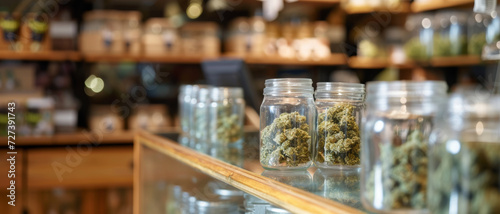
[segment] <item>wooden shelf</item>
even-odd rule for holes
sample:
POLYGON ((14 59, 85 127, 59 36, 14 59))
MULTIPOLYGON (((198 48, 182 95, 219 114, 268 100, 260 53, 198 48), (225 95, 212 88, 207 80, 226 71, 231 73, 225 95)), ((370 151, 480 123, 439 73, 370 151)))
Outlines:
POLYGON ((480 65, 482 62, 479 56, 455 56, 451 57, 436 57, 432 58, 430 64, 434 67, 445 67, 462 66, 480 65))
POLYGON ((415 67, 415 63, 411 61, 409 61, 402 63, 395 63, 391 62, 387 59, 379 59, 375 58, 361 57, 354 56, 349 58, 349 62, 348 63, 351 68, 358 69, 383 69, 389 67, 394 67, 402 69, 410 69, 415 67))
POLYGON ((409 13, 411 12, 410 7, 410 3, 405 1, 401 2, 399 6, 393 8, 385 7, 375 7, 368 5, 357 6, 355 5, 345 5, 344 8, 347 14, 358 14, 376 12, 380 12, 401 13, 409 13))
POLYGON ((142 155, 153 156, 149 151, 153 150, 156 154, 160 154, 167 157, 158 161, 168 159, 169 163, 175 166, 162 164, 165 168, 154 167, 156 172, 161 173, 181 164, 175 164, 175 161, 205 174, 213 178, 221 181, 250 194, 258 197, 266 201, 295 213, 303 213, 307 214, 311 213, 334 213, 345 214, 364 213, 361 211, 334 201, 271 179, 203 154, 182 146, 171 140, 140 131, 135 137, 134 154, 134 187, 134 206, 137 212, 140 210, 141 202, 141 195, 144 195, 145 190, 142 185, 154 176, 149 171, 145 171, 147 167, 151 167, 151 165, 142 155), (140 161, 145 161, 143 165, 140 161))
POLYGON ((51 51, 31 52, 25 51, 21 52, 11 51, 7 51, 3 50, 5 51, 0 51, 0 60, 23 60, 46 61, 80 61, 81 57, 80 53, 76 51, 51 51))
POLYGON ((167 55, 161 56, 143 56, 139 55, 119 54, 102 54, 83 54, 83 57, 86 62, 150 62, 165 63, 188 64, 193 64, 200 63, 206 59, 214 59, 218 57, 190 56, 171 56, 167 55))
POLYGON ((248 64, 255 64, 255 65, 259 64, 280 65, 301 65, 306 66, 321 65, 325 66, 330 65, 345 65, 347 58, 344 54, 333 54, 329 57, 325 59, 315 60, 306 60, 302 61, 294 58, 285 58, 273 56, 244 56, 232 54, 228 53, 223 55, 224 57, 233 58, 242 58, 248 64))
POLYGON ((24 136, 16 138, 16 145, 21 146, 27 146, 66 145, 75 145, 81 143, 98 143, 105 144, 128 143, 132 143, 133 139, 134 133, 133 131, 123 131, 109 134, 105 134, 98 132, 82 131, 78 131, 74 133, 63 133, 57 134, 50 136, 24 136))
POLYGON ((474 2, 474 0, 422 0, 420 1, 416 1, 411 4, 411 8, 412 12, 420 12, 447 8, 463 6, 472 5, 474 2))

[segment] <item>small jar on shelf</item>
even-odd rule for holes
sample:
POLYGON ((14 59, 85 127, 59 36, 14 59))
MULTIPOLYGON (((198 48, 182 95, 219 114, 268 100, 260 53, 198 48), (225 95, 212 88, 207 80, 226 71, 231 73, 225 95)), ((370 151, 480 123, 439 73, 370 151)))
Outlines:
POLYGON ((406 30, 409 32, 409 37, 404 46, 405 53, 407 58, 418 61, 423 61, 427 60, 432 56, 433 46, 433 34, 434 34, 432 18, 433 19, 432 14, 426 13, 420 13, 422 14, 413 15, 408 17, 405 26, 406 30))
POLYGON ((479 13, 474 13, 469 16, 468 23, 467 34, 468 32, 468 42, 467 47, 468 45, 467 51, 468 55, 481 56, 483 48, 486 43, 486 31, 488 24, 491 20, 491 16, 485 14, 479 13))
POLYGON ((429 150, 429 199, 428 205, 430 213, 500 213, 500 191, 499 187, 500 175, 500 107, 500 97, 481 92, 474 88, 451 95, 445 112, 437 124, 430 139, 429 150))
POLYGON ((260 109, 260 162, 263 167, 267 169, 294 170, 299 169, 305 169, 310 166, 315 132, 316 109, 313 96, 312 80, 304 78, 284 78, 280 79, 269 79, 265 81, 264 95, 264 99, 260 109))
POLYGON ((437 13, 435 17, 435 31, 433 40, 433 57, 439 57, 466 55, 467 53, 467 13, 463 11, 455 11, 442 11, 437 13))
POLYGON ((368 82, 367 87, 367 97, 366 116, 363 122, 362 133, 362 178, 361 182, 362 204, 371 212, 393 212, 397 213, 420 212, 427 208, 427 169, 428 165, 427 146, 430 133, 434 126, 434 117, 441 107, 441 103, 446 97, 447 84, 442 81, 422 81, 418 82, 406 81, 396 81, 392 82, 368 82))
POLYGON ((495 11, 491 13, 492 19, 487 28, 486 33, 486 44, 482 56, 483 59, 492 60, 500 60, 500 16, 498 15, 500 12, 500 7, 497 7, 496 11, 495 11))
POLYGON ((314 164, 319 168, 360 168, 360 151, 361 147, 360 130, 361 119, 364 111, 364 84, 354 83, 343 83, 321 82, 317 84, 316 97, 316 103, 318 115, 317 122, 317 136, 315 146, 315 153, 314 164))

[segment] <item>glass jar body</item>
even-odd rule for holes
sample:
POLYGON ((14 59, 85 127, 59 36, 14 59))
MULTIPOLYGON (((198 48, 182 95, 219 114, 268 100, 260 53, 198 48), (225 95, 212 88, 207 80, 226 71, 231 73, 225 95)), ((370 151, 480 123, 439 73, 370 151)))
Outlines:
POLYGON ((319 168, 360 168, 360 151, 361 147, 360 130, 361 121, 364 110, 364 103, 362 99, 358 100, 331 98, 317 98, 316 103, 318 115, 317 124, 317 135, 316 139, 314 164, 319 168))
POLYGON ((220 100, 216 100, 212 101, 208 107, 209 126, 208 129, 208 137, 210 145, 215 147, 218 146, 232 146, 240 144, 243 142, 243 131, 245 107, 245 100, 241 97, 239 98, 228 98, 220 100))
POLYGON ((483 14, 477 13, 471 15, 468 20, 468 26, 467 30, 468 36, 468 46, 467 51, 469 55, 481 56, 483 48, 486 43, 486 29, 488 24, 491 20, 491 16, 483 14))
POLYGON ((263 167, 267 169, 278 169, 282 170, 297 169, 305 169, 309 167, 311 163, 312 149, 312 142, 314 142, 315 130, 316 108, 312 94, 290 93, 286 94, 265 95, 260 110, 260 162, 263 167))
POLYGON ((191 100, 192 86, 190 85, 182 85, 180 89, 179 98, 178 96, 179 110, 179 115, 180 119, 181 131, 179 137, 179 144, 187 146, 189 143, 189 130, 191 126, 190 125, 190 115, 192 112, 191 107, 192 109, 191 100))
POLYGON ((456 56, 468 54, 467 53, 467 13, 459 11, 445 11, 436 14, 436 25, 433 42, 433 56, 435 57, 456 56))
POLYGON ((490 112, 496 108, 497 113, 486 117, 477 115, 452 114, 443 119, 433 132, 430 142, 429 153, 429 181, 428 204, 429 210, 433 213, 500 213, 500 190, 497 185, 500 180, 500 118, 498 112, 498 104, 483 103, 489 110, 475 108, 481 113, 490 112))
POLYGON ((371 212, 397 213, 422 212, 427 208, 427 193, 428 141, 430 133, 434 126, 434 116, 439 111, 446 94, 446 84, 442 82, 430 81, 426 82, 380 82, 372 85, 368 84, 366 110, 362 130, 362 148, 361 152, 362 172, 361 188, 362 192, 362 204, 371 212))
POLYGON ((407 58, 414 60, 420 61, 424 61, 429 59, 432 55, 433 47, 433 37, 434 33, 432 20, 433 14, 423 13, 417 15, 413 15, 408 18, 405 25, 406 29, 409 33, 409 37, 404 46, 404 50, 407 58))

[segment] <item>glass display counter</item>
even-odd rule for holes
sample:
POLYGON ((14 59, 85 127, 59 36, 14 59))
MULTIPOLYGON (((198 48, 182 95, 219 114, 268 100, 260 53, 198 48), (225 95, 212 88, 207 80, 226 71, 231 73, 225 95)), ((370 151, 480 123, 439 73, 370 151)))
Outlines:
POLYGON ((364 213, 361 204, 359 194, 360 170, 342 171, 324 171, 313 169, 293 171, 264 170, 259 163, 259 132, 245 132, 245 140, 241 148, 211 148, 204 153, 201 153, 177 143, 178 136, 174 134, 153 134, 146 132, 138 132, 134 141, 134 214, 147 213, 151 214, 176 213, 253 213, 257 214, 274 213, 364 213))

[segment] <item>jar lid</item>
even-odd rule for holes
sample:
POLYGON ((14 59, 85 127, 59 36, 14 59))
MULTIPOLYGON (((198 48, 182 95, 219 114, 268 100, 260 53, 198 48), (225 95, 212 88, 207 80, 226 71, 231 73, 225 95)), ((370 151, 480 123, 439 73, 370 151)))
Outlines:
POLYGON ((365 88, 364 84, 356 83, 333 82, 320 82, 318 83, 317 84, 317 88, 315 94, 317 98, 320 97, 328 97, 332 95, 343 96, 364 96, 365 92, 365 88))
POLYGON ((397 98, 402 97, 445 97, 447 92, 447 84, 443 81, 383 81, 376 81, 372 82, 367 82, 367 99, 373 99, 381 97, 397 98))
POLYGON ((314 94, 314 89, 312 86, 312 80, 308 78, 279 78, 277 79, 267 79, 265 82, 264 95, 288 94, 296 93, 305 94, 314 94))

